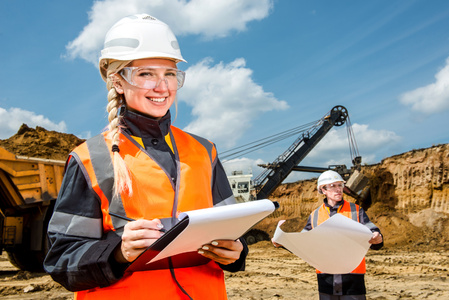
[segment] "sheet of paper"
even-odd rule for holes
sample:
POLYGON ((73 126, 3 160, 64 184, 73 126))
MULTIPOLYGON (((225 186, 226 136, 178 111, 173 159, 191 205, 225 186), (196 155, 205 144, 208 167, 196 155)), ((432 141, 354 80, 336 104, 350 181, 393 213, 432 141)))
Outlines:
POLYGON ((197 210, 182 213, 179 217, 180 221, 184 218, 188 217, 189 223, 187 227, 166 247, 156 256, 146 264, 181 253, 196 251, 204 245, 218 239, 229 239, 234 240, 240 237, 254 225, 273 212, 276 208, 275 203, 267 199, 253 201, 197 210))
POLYGON ((274 235, 273 241, 284 246, 287 249, 317 269, 324 273, 333 274, 344 274, 349 273, 355 269, 360 263, 367 252, 370 246, 368 242, 372 236, 372 232, 365 226, 340 214, 336 214, 309 232, 289 233, 283 232, 280 227, 284 220, 279 222, 274 235))

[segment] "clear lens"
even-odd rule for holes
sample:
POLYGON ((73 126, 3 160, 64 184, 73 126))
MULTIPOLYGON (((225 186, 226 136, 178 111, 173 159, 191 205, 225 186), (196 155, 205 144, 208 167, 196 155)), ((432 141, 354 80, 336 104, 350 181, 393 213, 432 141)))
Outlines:
POLYGON ((330 183, 332 184, 328 184, 323 187, 327 190, 342 190, 344 187, 344 183, 330 183))
POLYGON ((183 71, 177 69, 171 68, 164 68, 148 66, 146 67, 125 67, 119 72, 122 77, 130 84, 137 87, 145 89, 153 89, 157 87, 164 81, 164 82, 168 90, 177 90, 183 86, 185 75, 183 71))

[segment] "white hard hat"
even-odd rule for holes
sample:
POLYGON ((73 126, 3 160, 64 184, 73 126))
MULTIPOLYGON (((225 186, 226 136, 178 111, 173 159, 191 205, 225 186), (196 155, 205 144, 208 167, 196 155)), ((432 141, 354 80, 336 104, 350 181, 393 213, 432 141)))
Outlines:
POLYGON ((345 182, 339 173, 336 172, 331 170, 329 170, 324 172, 319 176, 317 184, 317 188, 319 193, 322 194, 321 188, 320 187, 324 185, 329 184, 336 182, 345 182))
POLYGON ((148 58, 166 58, 175 61, 176 63, 181 61, 186 62, 183 58, 177 40, 175 36, 167 24, 147 14, 136 14, 121 19, 110 28, 106 35, 99 63, 101 75, 106 81, 106 70, 110 62, 117 60, 124 61, 148 58))

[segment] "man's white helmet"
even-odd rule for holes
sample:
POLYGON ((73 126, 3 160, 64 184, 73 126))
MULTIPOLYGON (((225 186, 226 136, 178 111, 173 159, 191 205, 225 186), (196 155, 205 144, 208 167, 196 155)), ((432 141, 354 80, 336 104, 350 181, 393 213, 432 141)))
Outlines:
POLYGON ((321 190, 321 186, 328 184, 330 184, 336 182, 341 182, 345 183, 345 182, 338 172, 337 174, 337 172, 330 170, 324 172, 319 176, 317 184, 318 193, 323 194, 321 190))
POLYGON ((121 19, 110 28, 106 35, 104 43, 104 47, 101 53, 99 64, 101 74, 104 80, 106 80, 106 70, 110 62, 117 60, 123 61, 150 58, 163 58, 170 59, 176 62, 185 61, 182 56, 177 39, 167 24, 147 14, 136 14, 121 19))

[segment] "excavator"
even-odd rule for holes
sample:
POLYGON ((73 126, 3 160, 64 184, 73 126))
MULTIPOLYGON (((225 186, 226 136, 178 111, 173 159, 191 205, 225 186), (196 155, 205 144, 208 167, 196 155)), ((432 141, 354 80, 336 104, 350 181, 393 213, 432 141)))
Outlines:
MULTIPOLYGON (((259 149, 263 146, 272 144, 293 135, 299 135, 288 149, 269 164, 258 164, 265 170, 252 180, 252 174, 245 174, 241 171, 233 171, 228 178, 235 197, 238 202, 252 201, 269 198, 271 194, 293 171, 312 172, 320 173, 330 169, 339 173, 346 181, 344 192, 359 202, 364 201, 370 196, 368 178, 360 172, 362 159, 358 152, 357 146, 347 110, 344 106, 337 105, 321 118, 304 126, 273 135, 263 140, 259 140, 224 152, 220 158, 224 164, 229 160, 259 149), (345 165, 332 165, 327 168, 304 166, 298 165, 334 126, 340 126, 347 124, 347 130, 351 157, 353 165, 349 170, 345 165)), ((269 240, 269 235, 262 230, 257 228, 257 224, 243 236, 249 245, 264 240, 269 240)))

